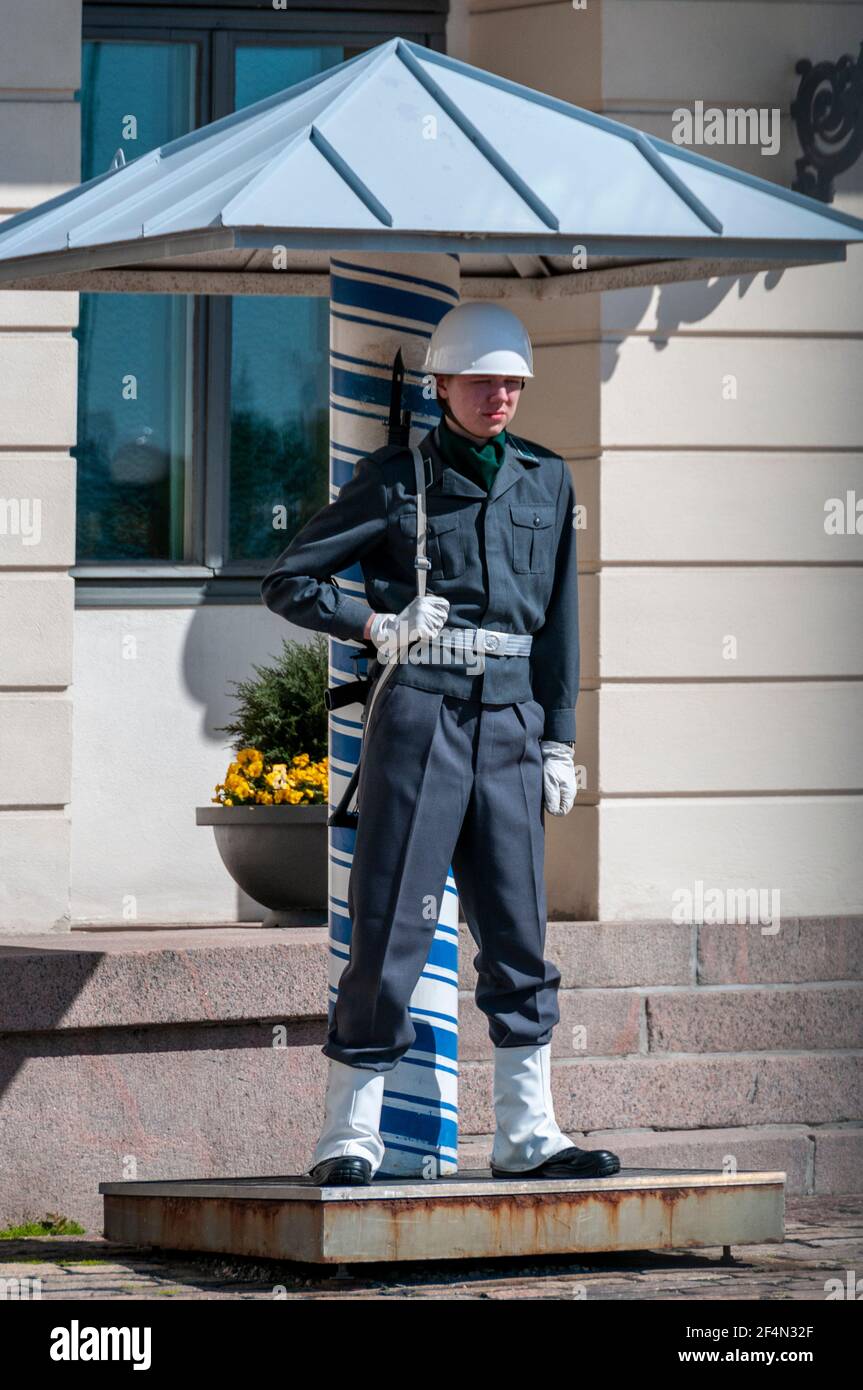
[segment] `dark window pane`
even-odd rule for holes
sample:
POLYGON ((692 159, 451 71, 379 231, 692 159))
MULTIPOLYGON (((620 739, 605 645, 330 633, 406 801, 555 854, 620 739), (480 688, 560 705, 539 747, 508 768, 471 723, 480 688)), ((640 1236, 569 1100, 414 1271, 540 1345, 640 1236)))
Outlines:
POLYGON ((234 296, 232 318, 230 493, 229 555, 234 560, 266 558, 277 555, 303 523, 328 501, 328 301, 306 297, 234 296), (284 527, 276 508, 284 508, 284 527))
POLYGON ((343 46, 300 47, 247 45, 238 45, 235 52, 235 109, 239 109, 296 84, 346 60, 343 46))
MULTIPOLYGON (((274 558, 309 517, 328 502, 328 301, 317 297, 247 296, 232 298, 229 559, 238 561, 274 558)), ((344 60, 346 50, 339 46, 308 48, 244 45, 236 49, 235 87, 237 109, 287 88, 344 60)))
MULTIPOLYGON (((191 452, 191 298, 184 295, 80 294, 78 420, 77 462, 77 563, 137 561, 183 561, 186 475, 191 452)), ((105 170, 119 147, 128 161, 194 128, 195 49, 192 45, 100 41, 83 42, 81 102, 82 182, 105 170)))
POLYGON ((190 450, 191 402, 186 384, 191 380, 191 302, 188 296, 82 294, 79 327, 78 443, 72 451, 77 459, 77 563, 141 561, 181 562, 184 558, 184 490, 190 450))
POLYGON ((153 43, 133 41, 98 40, 82 42, 81 126, 82 182, 104 172, 120 147, 127 162, 182 135, 195 127, 196 46, 190 43, 153 43))

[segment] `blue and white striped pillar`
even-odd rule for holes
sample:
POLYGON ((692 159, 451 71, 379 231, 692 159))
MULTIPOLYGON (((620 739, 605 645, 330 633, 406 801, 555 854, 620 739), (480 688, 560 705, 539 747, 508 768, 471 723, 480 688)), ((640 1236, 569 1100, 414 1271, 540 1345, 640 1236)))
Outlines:
MULTIPOLYGON (((459 299, 459 259, 451 254, 400 254, 350 253, 330 257, 330 496, 332 500, 352 474, 357 459, 386 444, 392 361, 401 346, 405 369, 404 405, 412 410, 411 443, 417 443, 440 416, 435 400, 423 396, 419 367, 435 324, 459 299)), ((387 1072, 381 1126, 386 1153, 378 1176, 434 1177, 456 1172, 458 1125, 457 1099, 458 967, 457 895, 450 865, 435 935, 425 968, 409 1003, 417 1040, 392 1071, 387 1072)), ((347 906, 355 830, 329 827, 329 1016, 337 996, 340 975, 348 959, 352 927, 347 906)), ((354 704, 329 713, 330 802, 337 804, 358 761, 362 730, 362 706, 354 704)), ((351 658, 362 645, 330 638, 330 685, 342 683, 365 671, 366 661, 351 658)), ((360 565, 338 573, 339 587, 366 598, 360 565)))

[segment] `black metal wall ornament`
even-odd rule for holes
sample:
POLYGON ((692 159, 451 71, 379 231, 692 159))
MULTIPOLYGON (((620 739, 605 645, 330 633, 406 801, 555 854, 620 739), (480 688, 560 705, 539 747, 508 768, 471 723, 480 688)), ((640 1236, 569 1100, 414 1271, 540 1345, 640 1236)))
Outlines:
POLYGON ((799 88, 790 108, 803 154, 796 162, 797 176, 791 186, 793 190, 830 204, 834 199, 834 178, 853 166, 863 150, 863 41, 856 61, 846 53, 837 62, 825 61, 815 64, 806 58, 798 61, 794 70, 802 76, 799 88))

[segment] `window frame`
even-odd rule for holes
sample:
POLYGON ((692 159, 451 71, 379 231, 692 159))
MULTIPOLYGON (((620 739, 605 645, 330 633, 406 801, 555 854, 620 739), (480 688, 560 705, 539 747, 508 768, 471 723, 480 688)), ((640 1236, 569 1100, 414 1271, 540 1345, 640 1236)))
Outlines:
MULTIPOLYGON (((260 581, 271 563, 227 559, 229 541, 231 332, 233 295, 191 295, 191 447, 186 479, 184 531, 186 552, 195 558, 178 563, 105 561, 73 566, 76 606, 194 606, 205 603, 260 603, 260 581)), ((317 0, 314 10, 277 10, 259 0, 196 0, 179 5, 172 0, 120 3, 116 0, 85 0, 82 9, 82 41, 193 43, 197 46, 195 106, 197 129, 233 112, 236 48, 249 45, 295 47, 334 44, 359 52, 398 34, 444 53, 448 0, 377 0, 373 10, 329 0, 317 0)))

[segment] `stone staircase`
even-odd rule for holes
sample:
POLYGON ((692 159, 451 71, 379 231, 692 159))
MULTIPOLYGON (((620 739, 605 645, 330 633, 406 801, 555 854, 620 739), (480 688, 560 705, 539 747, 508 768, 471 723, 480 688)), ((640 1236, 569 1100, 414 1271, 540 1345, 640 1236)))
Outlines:
MULTIPOLYGON (((327 927, 267 930, 239 924, 204 929, 153 925, 133 930, 75 930, 69 934, 0 937, 0 1077, 0 1227, 54 1212, 79 1221, 90 1233, 102 1229, 101 1181, 297 1174, 305 1170, 323 1116, 327 927)), ((861 921, 837 917, 785 923, 774 936, 755 926, 678 926, 663 922, 551 922, 547 952, 562 971, 561 1019, 553 1038, 553 1091, 558 1122, 579 1144, 614 1148, 625 1167, 784 1170, 789 1194, 847 1193, 863 1188, 861 921)), ((493 1126, 490 1049, 485 1020, 473 1003, 475 946, 461 924, 460 1159, 469 1169, 486 1165, 493 1126)))
MULTIPOLYGON (((759 925, 713 924, 679 926, 659 921, 614 923, 550 922, 546 952, 561 971, 560 1020, 552 1039, 552 1089, 558 1123, 579 1145, 614 1148, 624 1166, 773 1168, 787 1171, 789 1194, 827 1194, 863 1189, 863 932, 858 918, 817 918, 783 923, 776 934, 763 934, 759 925)), ((494 1125, 486 1021, 472 1003, 474 946, 466 934, 460 953, 460 1122, 466 1162, 486 1162, 494 1125)))

